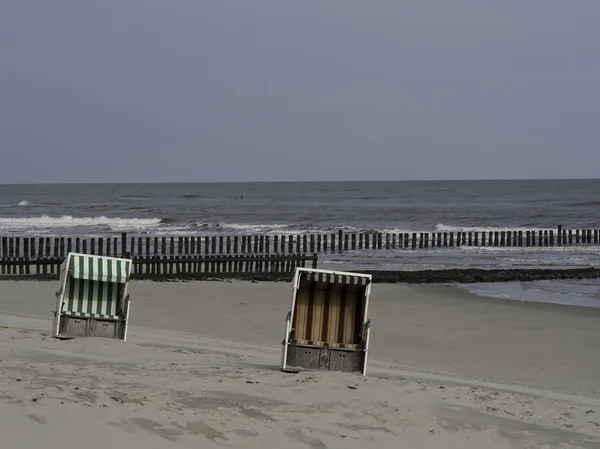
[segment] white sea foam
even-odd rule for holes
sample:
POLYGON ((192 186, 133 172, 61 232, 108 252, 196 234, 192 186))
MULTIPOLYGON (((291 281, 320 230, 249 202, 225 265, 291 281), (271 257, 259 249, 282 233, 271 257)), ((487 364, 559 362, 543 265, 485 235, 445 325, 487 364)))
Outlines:
POLYGON ((484 227, 462 226, 456 226, 441 224, 441 223, 436 225, 435 230, 437 232, 484 232, 519 231, 529 231, 536 230, 534 231, 543 230, 541 231, 550 230, 557 230, 554 228, 541 228, 519 227, 484 227))
POLYGON ((285 229, 291 227, 291 225, 283 224, 240 224, 232 223, 230 224, 222 223, 217 226, 224 230, 242 231, 257 232, 266 232, 285 229))
POLYGON ((156 218, 143 219, 139 218, 111 218, 103 216, 97 217, 75 217, 69 216, 53 217, 44 215, 39 217, 15 218, 0 218, 0 231, 26 231, 33 230, 38 231, 46 229, 81 227, 105 227, 111 230, 138 229, 144 229, 150 227, 156 227, 160 225, 162 219, 156 218))
POLYGON ((27 206, 32 204, 28 201, 25 200, 18 202, 18 206, 27 206))

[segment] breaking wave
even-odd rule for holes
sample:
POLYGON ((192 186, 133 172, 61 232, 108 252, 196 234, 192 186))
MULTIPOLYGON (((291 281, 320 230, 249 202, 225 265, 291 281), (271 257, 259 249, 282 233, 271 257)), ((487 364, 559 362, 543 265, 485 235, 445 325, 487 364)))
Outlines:
POLYGON ((111 218, 103 216, 97 217, 74 217, 65 215, 60 217, 42 216, 38 217, 16 218, 0 218, 0 231, 5 230, 13 232, 18 231, 40 231, 59 228, 88 227, 89 228, 104 228, 108 230, 119 230, 142 229, 159 226, 163 220, 156 218, 143 219, 137 218, 111 218))
POLYGON ((479 227, 475 226, 455 226, 442 224, 438 224, 434 227, 436 232, 479 232, 486 231, 484 232, 507 231, 516 231, 523 230, 521 231, 534 230, 553 230, 556 228, 532 227, 526 227, 522 226, 518 227, 487 227, 483 226, 479 227))

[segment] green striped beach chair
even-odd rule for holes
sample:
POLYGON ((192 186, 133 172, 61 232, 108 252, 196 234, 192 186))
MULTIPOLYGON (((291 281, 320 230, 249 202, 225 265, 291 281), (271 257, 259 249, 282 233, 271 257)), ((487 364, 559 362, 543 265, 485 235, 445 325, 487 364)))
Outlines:
POLYGON ((121 339, 126 342, 130 305, 130 301, 127 289, 130 278, 132 260, 75 253, 69 253, 61 267, 60 282, 60 290, 56 293, 57 303, 53 326, 53 336, 58 338, 79 337, 103 337, 121 339))
POLYGON ((298 267, 293 278, 292 298, 286 321, 281 360, 281 369, 285 371, 297 368, 353 372, 360 372, 366 376, 366 370, 370 331, 370 321, 367 316, 372 277, 367 274, 335 271, 298 267))

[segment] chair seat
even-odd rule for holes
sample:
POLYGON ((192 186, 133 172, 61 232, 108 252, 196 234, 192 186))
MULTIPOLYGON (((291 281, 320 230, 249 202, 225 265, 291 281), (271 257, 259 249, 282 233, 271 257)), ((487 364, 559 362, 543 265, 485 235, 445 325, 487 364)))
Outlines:
POLYGON ((119 321, 124 320, 124 317, 117 315, 96 314, 92 313, 82 312, 69 311, 65 311, 61 313, 66 316, 75 317, 87 318, 100 319, 112 320, 119 321))
POLYGON ((302 346, 307 346, 327 348, 344 349, 355 350, 359 350, 363 349, 363 346, 359 344, 343 344, 330 342, 316 341, 295 339, 291 339, 289 343, 302 346))

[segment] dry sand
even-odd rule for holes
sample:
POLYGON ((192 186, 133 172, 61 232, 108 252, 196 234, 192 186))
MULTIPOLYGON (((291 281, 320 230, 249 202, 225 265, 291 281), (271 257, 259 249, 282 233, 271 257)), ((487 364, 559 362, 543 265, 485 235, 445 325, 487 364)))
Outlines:
POLYGON ((132 307, 129 341, 84 338, 65 341, 48 338, 57 282, 0 282, 0 445, 1 449, 62 448, 163 448, 168 447, 305 448, 600 448, 600 310, 479 298, 455 288, 374 284, 371 299, 372 339, 367 377, 346 373, 324 372, 281 373, 278 369, 290 285, 286 283, 204 282, 176 283, 131 282, 132 307))

